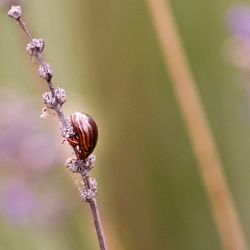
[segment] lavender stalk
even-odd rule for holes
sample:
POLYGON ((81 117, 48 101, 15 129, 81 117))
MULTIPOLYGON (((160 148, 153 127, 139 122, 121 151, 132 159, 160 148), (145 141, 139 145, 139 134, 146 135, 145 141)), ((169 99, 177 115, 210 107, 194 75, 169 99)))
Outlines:
POLYGON ((61 88, 55 88, 52 79, 53 75, 51 67, 48 63, 46 63, 42 54, 45 44, 43 39, 34 38, 22 18, 22 10, 21 6, 12 6, 8 13, 11 18, 15 19, 20 27, 24 32, 28 40, 26 50, 30 56, 36 58, 39 64, 38 75, 47 82, 50 91, 43 94, 43 101, 45 105, 45 109, 43 111, 43 115, 52 111, 56 112, 60 122, 60 126, 62 137, 73 147, 76 157, 69 158, 66 162, 66 166, 72 174, 77 173, 81 175, 81 179, 77 186, 80 192, 81 201, 89 203, 92 213, 100 248, 102 250, 108 250, 100 215, 96 200, 97 190, 97 183, 95 179, 89 177, 89 171, 93 168, 95 161, 95 157, 92 153, 95 147, 98 135, 97 127, 93 119, 88 115, 78 112, 71 115, 69 120, 65 115, 62 109, 63 104, 66 102, 66 92, 61 88))

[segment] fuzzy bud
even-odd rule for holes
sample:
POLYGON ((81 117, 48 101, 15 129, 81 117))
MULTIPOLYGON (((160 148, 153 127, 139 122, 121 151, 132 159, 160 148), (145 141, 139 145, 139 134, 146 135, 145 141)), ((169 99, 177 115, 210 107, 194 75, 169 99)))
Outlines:
POLYGON ((55 96, 59 104, 61 104, 61 105, 65 103, 66 101, 66 93, 64 89, 60 88, 56 88, 55 91, 55 96))
POLYGON ((96 160, 96 156, 93 154, 92 153, 89 157, 84 160, 85 164, 85 168, 89 170, 90 170, 94 167, 96 160))
POLYGON ((46 92, 42 95, 43 101, 43 102, 48 108, 53 109, 55 107, 56 103, 56 98, 52 96, 52 93, 50 92, 46 92))
POLYGON ((80 197, 82 202, 90 201, 94 199, 95 197, 96 199, 97 191, 97 183, 95 179, 94 178, 90 178, 90 187, 89 189, 85 189, 80 192, 80 197))
POLYGON ((8 12, 8 16, 16 20, 20 19, 22 14, 22 10, 21 6, 15 6, 13 5, 8 12))
POLYGON ((50 65, 46 63, 43 63, 45 64, 39 66, 38 73, 39 76, 43 79, 47 81, 50 81, 53 75, 52 70, 50 65))
POLYGON ((36 53, 41 53, 43 51, 45 44, 44 40, 42 39, 33 38, 31 41, 31 42, 28 43, 26 47, 26 52, 27 50, 28 54, 35 56, 38 54, 36 53))
POLYGON ((69 171, 70 170, 72 172, 78 172, 79 170, 79 163, 77 159, 73 157, 69 158, 68 158, 65 163, 65 165, 69 171))
POLYGON ((91 170, 94 166, 96 158, 92 153, 88 158, 84 159, 85 160, 78 159, 74 157, 67 159, 65 165, 70 171, 75 172, 81 173, 83 175, 87 172, 91 170))

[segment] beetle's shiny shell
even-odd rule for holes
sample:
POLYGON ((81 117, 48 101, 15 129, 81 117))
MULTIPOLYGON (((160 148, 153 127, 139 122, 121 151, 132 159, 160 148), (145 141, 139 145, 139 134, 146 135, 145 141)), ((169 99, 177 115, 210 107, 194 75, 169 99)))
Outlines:
POLYGON ((98 131, 97 126, 93 118, 87 114, 79 112, 75 112, 70 116, 71 122, 75 135, 71 138, 68 139, 68 141, 74 149, 76 154, 79 159, 86 159, 93 151, 96 145, 98 137, 98 131))

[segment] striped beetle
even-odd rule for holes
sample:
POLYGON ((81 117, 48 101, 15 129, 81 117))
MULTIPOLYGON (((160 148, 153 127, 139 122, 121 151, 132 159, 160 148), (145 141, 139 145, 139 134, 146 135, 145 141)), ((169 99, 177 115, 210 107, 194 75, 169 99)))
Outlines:
POLYGON ((69 143, 73 148, 78 159, 84 160, 85 159, 92 153, 96 145, 98 137, 98 131, 97 126, 93 118, 87 114, 79 112, 74 112, 76 113, 71 114, 70 119, 72 127, 73 127, 74 135, 68 138, 67 140, 69 143))

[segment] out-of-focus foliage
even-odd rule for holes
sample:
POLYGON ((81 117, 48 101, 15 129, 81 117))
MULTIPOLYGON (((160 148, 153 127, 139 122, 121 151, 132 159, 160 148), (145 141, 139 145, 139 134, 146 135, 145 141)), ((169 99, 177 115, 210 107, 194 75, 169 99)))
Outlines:
MULTIPOLYGON (((68 94, 68 101, 65 106, 66 112, 83 111, 92 115, 99 126, 100 137, 96 151, 97 162, 92 174, 96 176, 100 187, 98 201, 108 238, 110 249, 149 250, 153 249, 196 250, 212 250, 221 249, 217 232, 182 117, 178 108, 168 75, 163 64, 162 56, 148 10, 145 1, 129 0, 91 1, 81 0, 73 1, 25 0, 23 5, 25 20, 37 38, 43 37, 46 42, 45 51, 46 57, 53 67, 55 84, 64 88, 68 94)), ((31 198, 35 198, 40 202, 35 212, 46 215, 49 207, 66 202, 67 206, 59 211, 59 221, 52 222, 50 213, 43 219, 43 223, 27 220, 18 224, 9 219, 5 212, 0 214, 0 248, 5 250, 20 249, 41 249, 45 250, 68 249, 98 249, 96 238, 88 206, 80 204, 77 192, 63 166, 64 160, 71 155, 64 152, 66 145, 60 145, 60 139, 51 137, 48 146, 53 148, 36 149, 49 135, 58 133, 55 120, 52 116, 43 121, 39 117, 42 106, 40 95, 47 88, 36 75, 36 66, 25 52, 25 37, 15 23, 6 16, 6 6, 2 4, 0 16, 1 37, 0 48, 0 86, 14 93, 19 93, 16 101, 12 100, 7 108, 0 102, 1 124, 10 116, 9 109, 20 106, 19 101, 29 99, 29 109, 19 112, 20 118, 14 117, 10 128, 20 129, 19 118, 28 121, 24 133, 30 133, 22 139, 17 138, 16 142, 13 134, 7 137, 9 129, 1 129, 0 143, 1 157, 0 207, 5 208, 6 202, 12 202, 27 218, 28 211, 32 210, 31 198), (3 162, 7 146, 20 147, 16 144, 34 147, 39 154, 30 154, 30 149, 22 153, 29 158, 35 168, 41 169, 39 164, 55 158, 55 166, 48 166, 46 174, 35 174, 31 179, 26 173, 27 163, 14 167, 3 162), (13 194, 15 190, 24 192, 27 207, 18 208, 21 203, 13 194), (42 127, 39 133, 43 133, 40 142, 33 133, 37 126, 42 127), (12 199, 2 202, 6 194, 11 195, 12 199), (37 166, 32 157, 37 157, 37 166), (16 178, 9 182, 9 177, 16 178), (8 193, 4 192, 9 185, 8 193)), ((227 29, 228 11, 237 1, 216 0, 204 1, 193 0, 187 1, 171 1, 183 41, 217 144, 224 166, 225 171, 246 235, 250 234, 249 170, 250 130, 250 112, 244 86, 242 72, 233 68, 227 60, 228 40, 231 36, 227 29)), ((19 159, 13 148, 13 162, 19 159)), ((7 210, 13 214, 12 208, 7 210)))

